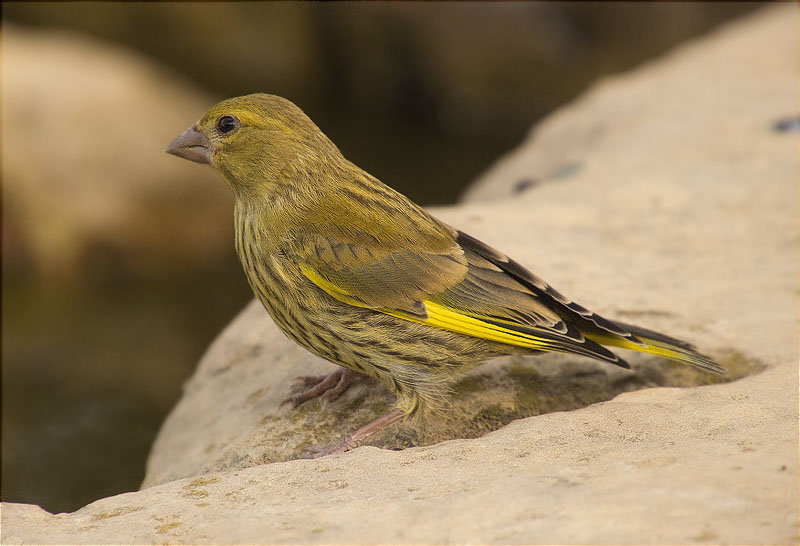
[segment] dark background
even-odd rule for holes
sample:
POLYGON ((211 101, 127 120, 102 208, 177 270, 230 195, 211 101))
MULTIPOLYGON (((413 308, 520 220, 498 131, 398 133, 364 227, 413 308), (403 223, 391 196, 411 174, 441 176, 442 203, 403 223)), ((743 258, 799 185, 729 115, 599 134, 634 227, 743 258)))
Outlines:
MULTIPOLYGON (((536 121, 580 94, 599 77, 624 72, 757 7, 746 3, 497 3, 493 4, 349 3, 6 3, 2 4, 4 80, 3 121, 2 500, 37 504, 52 512, 72 511, 96 499, 139 487, 148 450, 160 425, 207 345, 251 297, 232 248, 231 200, 223 183, 194 165, 178 166, 162 153, 169 138, 150 136, 157 127, 174 137, 195 121, 213 101, 258 90, 286 96, 301 106, 339 146, 347 158, 424 205, 449 203, 496 159, 517 144, 536 121), (164 88, 177 80, 185 91, 172 99, 175 108, 152 105, 117 126, 94 107, 101 100, 125 111, 127 93, 104 90, 72 96, 65 107, 51 108, 54 81, 31 84, 22 97, 5 93, 15 74, 7 61, 25 53, 19 72, 47 59, 36 57, 36 43, 87 40, 88 49, 110 55, 129 50, 164 76, 164 88), (92 211, 106 212, 122 195, 135 213, 100 215, 104 220, 82 229, 92 211), (108 153, 104 145, 135 124, 138 134, 108 153), (79 199, 85 213, 64 215, 79 199), (179 177, 165 180, 167 169, 185 169, 179 177), (61 157, 70 145, 83 154, 61 157), (189 102, 203 106, 180 115, 189 102), (26 38, 7 37, 9 26, 26 38), (130 162, 150 168, 139 173, 130 162)), ((90 55, 70 73, 79 88, 82 67, 97 64, 90 55)), ((130 61, 122 52, 120 71, 130 61)))

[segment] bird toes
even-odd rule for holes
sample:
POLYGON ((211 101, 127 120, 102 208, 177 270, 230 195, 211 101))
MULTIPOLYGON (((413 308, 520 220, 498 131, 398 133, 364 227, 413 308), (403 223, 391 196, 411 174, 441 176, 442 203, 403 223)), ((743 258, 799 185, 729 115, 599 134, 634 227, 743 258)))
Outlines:
POLYGON ((353 380, 364 375, 345 368, 338 368, 338 369, 325 375, 313 376, 302 376, 295 379, 309 388, 297 394, 290 396, 281 402, 281 406, 289 405, 294 409, 310 399, 319 398, 326 401, 332 401, 336 399, 348 389, 353 380))

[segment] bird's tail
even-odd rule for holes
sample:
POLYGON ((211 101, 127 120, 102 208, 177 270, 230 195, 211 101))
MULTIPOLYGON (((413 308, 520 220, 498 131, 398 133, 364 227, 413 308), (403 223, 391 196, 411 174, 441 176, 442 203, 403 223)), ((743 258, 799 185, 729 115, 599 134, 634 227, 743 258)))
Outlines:
POLYGON ((586 337, 602 345, 609 345, 637 351, 657 355, 669 359, 689 364, 705 371, 725 376, 728 372, 710 358, 700 353, 689 343, 651 330, 636 326, 614 321, 616 326, 633 334, 643 344, 638 344, 630 340, 608 334, 598 332, 586 333, 586 337))

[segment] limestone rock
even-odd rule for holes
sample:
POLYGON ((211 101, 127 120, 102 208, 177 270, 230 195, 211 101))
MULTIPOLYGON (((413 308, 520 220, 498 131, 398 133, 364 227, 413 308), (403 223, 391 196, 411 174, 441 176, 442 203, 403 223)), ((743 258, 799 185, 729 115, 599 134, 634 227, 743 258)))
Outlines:
MULTIPOLYGON (((600 85, 544 123, 527 142, 473 189, 471 203, 436 211, 441 218, 515 257, 569 296, 600 313, 685 337, 747 377, 726 383, 693 388, 651 388, 628 393, 577 410, 521 419, 482 437, 396 451, 364 447, 339 456, 260 465, 282 439, 286 453, 298 447, 297 433, 322 441, 334 415, 352 419, 352 411, 378 411, 391 401, 374 385, 365 384, 324 408, 312 406, 297 414, 275 412, 294 375, 323 372, 328 367, 283 339, 255 302, 213 343, 153 448, 144 490, 100 500, 72 514, 51 515, 32 505, 3 504, 2 543, 350 543, 473 542, 554 543, 794 543, 798 542, 797 243, 797 134, 780 129, 797 116, 797 6, 781 4, 632 73, 600 85), (525 184, 514 194, 519 179, 530 177, 554 183, 525 184), (495 191, 507 196, 487 203, 495 191)), ((490 391, 521 368, 530 377, 567 386, 576 376, 598 374, 601 369, 559 356, 543 356, 530 363, 499 362, 477 369, 475 383, 467 383, 456 398, 490 391)), ((664 365, 640 358, 638 377, 664 365)))

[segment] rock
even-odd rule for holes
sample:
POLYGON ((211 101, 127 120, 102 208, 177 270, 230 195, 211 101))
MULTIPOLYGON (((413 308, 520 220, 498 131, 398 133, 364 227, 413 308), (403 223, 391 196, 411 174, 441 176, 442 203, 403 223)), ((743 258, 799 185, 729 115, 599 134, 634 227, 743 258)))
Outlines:
MULTIPOLYGON (((389 411, 395 396, 371 378, 350 388, 338 401, 328 404, 313 400, 292 411, 280 405, 292 392, 293 379, 299 375, 320 375, 335 369, 334 365, 312 355, 284 337, 273 324, 258 301, 253 301, 214 343, 185 387, 183 398, 164 423, 150 456, 143 488, 190 476, 306 457, 312 449, 332 445, 343 436, 389 411)), ((549 355, 544 358, 518 357, 502 358, 482 366, 455 383, 446 412, 427 416, 420 424, 399 425, 369 439, 365 445, 394 448, 434 444, 456 438, 474 438, 497 429, 515 419, 555 411, 571 410, 614 397, 621 392, 660 385, 690 385, 721 380, 679 365, 668 365, 656 358, 631 356, 636 373, 564 355, 549 355)), ((721 353, 733 379, 754 370, 755 364, 742 359, 738 353, 728 351, 721 353)))
MULTIPOLYGON (((777 122, 796 116, 796 6, 776 6, 630 74, 602 84, 554 116, 470 192, 467 204, 435 211, 441 218, 509 253, 570 296, 601 313, 687 338, 732 368, 737 381, 695 388, 654 388, 629 392, 575 411, 549 413, 515 421, 482 437, 396 451, 364 447, 336 457, 257 464, 293 452, 301 442, 325 442, 340 415, 346 420, 380 411, 391 399, 367 383, 324 408, 314 405, 295 413, 275 411, 293 375, 324 372, 329 367, 284 340, 255 302, 213 343, 154 445, 143 490, 100 500, 72 514, 51 515, 34 506, 3 503, 2 543, 171 543, 516 542, 796 543, 798 539, 797 246, 797 134, 775 129, 777 122), (507 196, 486 203, 494 191, 507 196), (535 151, 541 145, 550 151, 548 158, 535 151)), ((516 372, 540 384, 566 386, 582 374, 597 386, 620 381, 621 373, 571 358, 547 355, 525 362, 503 360, 478 368, 456 396, 455 408, 470 408, 468 397, 481 392, 491 399, 516 372)), ((639 357, 634 378, 669 376, 673 367, 639 357)), ((513 395, 482 416, 501 422, 513 413, 513 395)), ((412 431, 394 429, 382 442, 421 443, 412 431)), ((512 392, 525 382, 508 381, 512 392)))
POLYGON ((100 500, 72 514, 50 515, 33 505, 3 504, 3 544, 42 543, 91 544, 114 542, 178 544, 203 543, 537 543, 787 543, 796 541, 796 406, 789 396, 775 397, 776 385, 795 385, 793 367, 785 364, 738 382, 698 389, 650 389, 622 395, 614 400, 574 412, 549 414, 514 423, 485 437, 396 452, 367 447, 339 456, 266 465, 182 480, 100 500))
POLYGON ((46 277, 91 280, 91 257, 102 252, 118 262, 117 268, 141 272, 165 267, 176 258, 205 264, 230 251, 230 193, 210 170, 196 169, 163 153, 165 146, 175 136, 176 128, 187 126, 214 101, 168 72, 130 51, 66 32, 35 32, 4 24, 3 93, 4 155, 3 174, 4 198, 14 206, 7 209, 4 217, 12 270, 41 273, 46 277))

